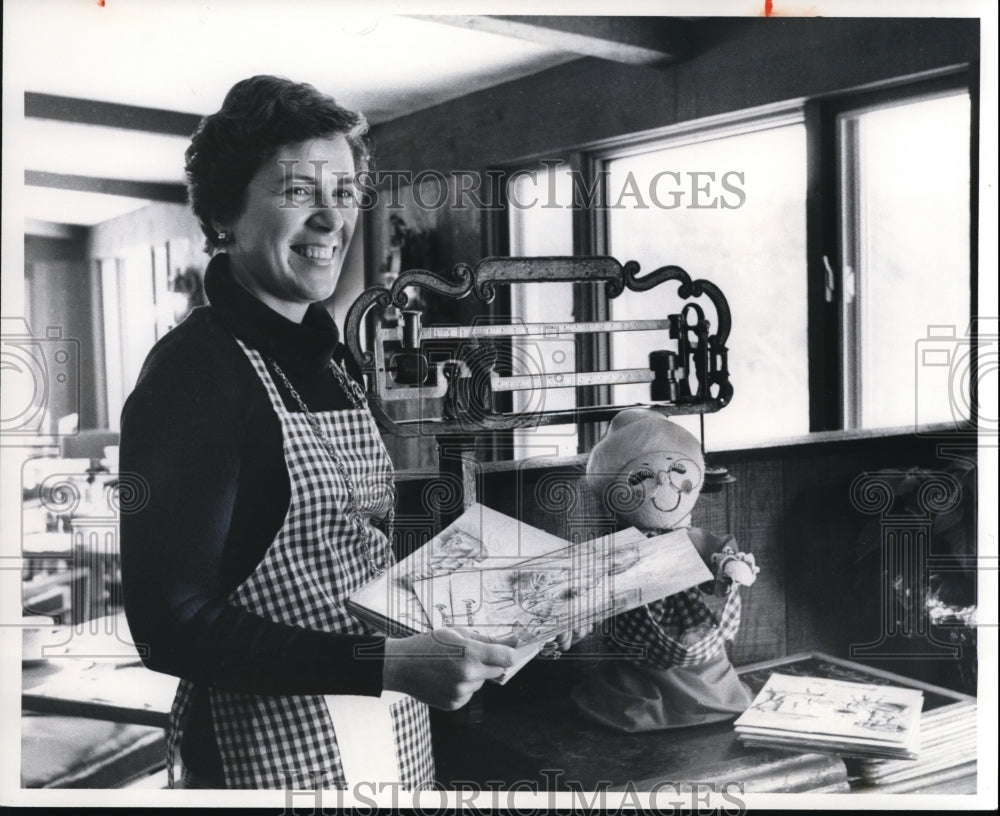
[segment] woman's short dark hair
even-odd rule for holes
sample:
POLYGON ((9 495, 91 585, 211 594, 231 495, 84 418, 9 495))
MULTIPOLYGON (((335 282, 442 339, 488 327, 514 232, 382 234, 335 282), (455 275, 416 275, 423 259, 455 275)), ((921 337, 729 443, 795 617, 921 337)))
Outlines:
POLYGON ((311 85, 273 76, 259 75, 237 82, 227 94, 220 110, 202 120, 185 153, 189 200, 206 238, 208 252, 220 245, 213 221, 230 221, 243 211, 248 184, 263 164, 275 156, 281 147, 315 138, 345 137, 352 151, 357 172, 368 170, 371 153, 367 136, 368 123, 362 114, 347 110, 311 85))

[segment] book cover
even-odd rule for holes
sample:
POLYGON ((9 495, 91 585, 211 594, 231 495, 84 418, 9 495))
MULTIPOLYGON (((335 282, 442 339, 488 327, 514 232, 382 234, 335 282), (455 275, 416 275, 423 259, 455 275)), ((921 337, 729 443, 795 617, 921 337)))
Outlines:
POLYGON ((748 736, 758 743, 765 737, 772 737, 786 744, 793 741, 807 746, 815 742, 828 748, 840 745, 869 749, 885 748, 913 752, 919 745, 919 725, 924 693, 917 689, 773 673, 748 709, 734 722, 737 732, 748 736))

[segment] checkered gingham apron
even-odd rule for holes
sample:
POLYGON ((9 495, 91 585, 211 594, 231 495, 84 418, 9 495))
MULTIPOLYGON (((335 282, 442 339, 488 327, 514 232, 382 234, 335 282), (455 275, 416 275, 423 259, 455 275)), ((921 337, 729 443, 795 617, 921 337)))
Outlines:
POLYGON ((613 621, 614 635, 606 640, 613 650, 628 653, 640 646, 644 651, 641 661, 650 668, 662 669, 692 666, 703 663, 722 649, 725 641, 733 641, 740 625, 741 602, 738 584, 732 583, 718 619, 705 603, 698 588, 689 589, 616 616, 613 621), (669 633, 680 633, 700 624, 711 624, 711 631, 694 643, 685 644, 669 633))
MULTIPOLYGON (((291 483, 291 500, 285 521, 257 569, 230 597, 231 603, 271 620, 318 630, 351 634, 372 634, 369 629, 345 610, 346 599, 371 578, 363 537, 342 511, 348 495, 340 473, 303 413, 287 411, 261 355, 240 342, 266 389, 282 427, 284 452, 291 483)), ((273 696, 232 692, 210 687, 210 706, 227 787, 244 789, 287 788, 307 789, 347 787, 333 722, 323 695, 273 696)), ((359 506, 370 514, 384 504, 386 486, 392 484, 392 465, 367 408, 313 413, 341 457, 356 486, 359 506)), ((411 790, 432 785, 434 770, 427 706, 404 695, 390 710, 400 783, 411 790)), ((193 697, 194 684, 182 679, 171 712, 168 733, 168 771, 171 786, 184 719, 193 697)), ((388 563, 392 553, 385 536, 378 531, 372 546, 375 561, 388 563)))

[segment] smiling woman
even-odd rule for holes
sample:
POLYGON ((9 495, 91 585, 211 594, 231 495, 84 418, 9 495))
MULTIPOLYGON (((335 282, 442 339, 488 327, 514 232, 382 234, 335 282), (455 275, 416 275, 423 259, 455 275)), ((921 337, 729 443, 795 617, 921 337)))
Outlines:
POLYGON ((247 188, 243 212, 234 219, 218 219, 214 222, 226 237, 225 247, 237 282, 277 312, 296 322, 301 321, 309 304, 329 298, 335 290, 340 270, 358 218, 356 199, 352 190, 355 167, 351 149, 343 135, 287 146, 257 171, 247 188), (304 175, 312 168, 314 176, 304 175))
POLYGON ((149 502, 121 516, 122 568, 125 608, 136 642, 148 644, 146 666, 181 678, 168 730, 169 775, 179 754, 186 786, 242 788, 350 787, 362 781, 416 789, 434 782, 427 704, 451 710, 464 704, 486 679, 499 676, 513 661, 512 649, 459 635, 389 639, 377 635, 345 608, 348 597, 392 563, 393 469, 356 378, 361 377, 322 302, 333 294, 358 217, 352 179, 368 162, 365 119, 309 86, 263 75, 237 83, 219 111, 203 120, 186 153, 190 198, 212 257, 204 279, 209 305, 198 308, 154 346, 122 414, 121 468, 147 482, 149 502))

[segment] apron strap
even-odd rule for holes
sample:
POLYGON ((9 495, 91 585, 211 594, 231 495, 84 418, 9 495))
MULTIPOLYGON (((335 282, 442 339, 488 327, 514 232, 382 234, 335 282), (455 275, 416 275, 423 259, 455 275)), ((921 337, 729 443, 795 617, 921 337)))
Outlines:
POLYGON ((264 386, 267 392, 273 408, 279 417, 283 416, 288 413, 283 400, 261 354, 257 350, 249 348, 239 338, 234 338, 250 361, 264 386))
POLYGON ((166 756, 168 789, 174 789, 176 782, 176 765, 179 759, 179 748, 183 733, 188 710, 189 712, 194 686, 190 681, 182 679, 179 683, 170 711, 166 736, 166 756))

